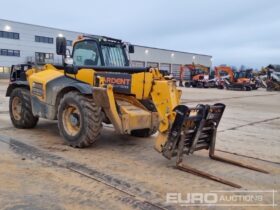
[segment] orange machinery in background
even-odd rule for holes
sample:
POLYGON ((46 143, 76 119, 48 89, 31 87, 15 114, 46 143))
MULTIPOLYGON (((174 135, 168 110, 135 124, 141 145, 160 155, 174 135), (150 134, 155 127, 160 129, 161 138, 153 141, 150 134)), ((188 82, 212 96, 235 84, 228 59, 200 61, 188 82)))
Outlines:
POLYGON ((236 90, 246 90, 248 91, 253 89, 257 89, 256 85, 253 81, 252 83, 252 78, 249 78, 249 72, 250 70, 241 71, 237 72, 234 72, 232 68, 228 66, 216 66, 215 69, 215 77, 217 81, 218 85, 218 88, 225 87, 227 88, 225 89, 236 90), (220 72, 224 72, 228 74, 229 78, 227 79, 222 79, 220 72))
POLYGON ((185 81, 185 87, 191 87, 189 86, 196 87, 208 87, 207 85, 209 77, 209 74, 210 68, 200 64, 196 64, 192 63, 193 64, 187 64, 183 66, 180 67, 180 86, 183 86, 183 82, 184 72, 187 68, 191 73, 191 79, 187 81, 185 81))

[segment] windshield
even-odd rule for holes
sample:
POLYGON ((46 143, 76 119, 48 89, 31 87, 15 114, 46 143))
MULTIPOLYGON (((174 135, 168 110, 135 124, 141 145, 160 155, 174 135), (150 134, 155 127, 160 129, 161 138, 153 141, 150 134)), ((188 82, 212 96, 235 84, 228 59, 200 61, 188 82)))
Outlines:
POLYGON ((252 72, 250 71, 242 71, 238 72, 235 72, 235 78, 249 78, 249 79, 253 77, 252 72))
POLYGON ((206 72, 201 69, 195 69, 194 71, 194 75, 202 74, 206 74, 204 73, 206 72))
POLYGON ((124 54, 125 53, 124 50, 121 45, 115 45, 107 44, 105 45, 101 45, 102 55, 103 53, 104 62, 105 66, 112 66, 117 67, 126 66, 126 62, 124 54))
POLYGON ((245 72, 235 72, 235 78, 246 78, 246 76, 245 72))
POLYGON ((73 53, 73 57, 74 65, 81 66, 97 66, 101 65, 100 55, 99 54, 97 42, 90 40, 87 41, 79 42, 75 45, 75 49, 73 53))

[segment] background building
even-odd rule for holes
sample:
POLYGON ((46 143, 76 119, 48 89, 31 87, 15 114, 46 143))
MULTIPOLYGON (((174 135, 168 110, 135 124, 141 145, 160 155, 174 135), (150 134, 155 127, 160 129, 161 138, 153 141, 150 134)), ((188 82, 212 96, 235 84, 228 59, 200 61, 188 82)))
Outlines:
MULTIPOLYGON (((57 56, 55 52, 55 38, 58 36, 63 36, 67 38, 67 45, 71 50, 72 42, 83 32, 77 32, 66 30, 29 24, 6 20, 0 19, 0 75, 8 75, 10 66, 13 64, 25 63, 30 62, 40 65, 47 63, 61 63, 61 56, 57 56)), ((207 55, 176 51, 143 46, 135 45, 135 53, 129 55, 130 62, 131 66, 147 66, 158 67, 163 70, 167 70, 171 72, 176 76, 178 73, 180 64, 189 64, 193 62, 201 64, 209 67, 212 65, 211 56, 207 55)))
MULTIPOLYGON (((179 74, 179 68, 181 64, 191 64, 192 62, 210 67, 212 66, 212 56, 192 53, 176 51, 150 47, 135 45, 135 53, 130 55, 130 60, 131 66, 147 66, 158 67, 162 70, 167 70, 173 74, 176 78, 179 74)), ((184 73, 189 73, 188 71, 184 73)))

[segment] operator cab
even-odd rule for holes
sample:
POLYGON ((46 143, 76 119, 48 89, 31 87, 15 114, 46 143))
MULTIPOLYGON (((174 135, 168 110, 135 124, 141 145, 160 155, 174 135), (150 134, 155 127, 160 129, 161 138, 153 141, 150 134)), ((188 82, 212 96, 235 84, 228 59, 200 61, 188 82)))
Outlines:
POLYGON ((112 38, 100 36, 83 35, 78 37, 78 40, 74 42, 72 54, 70 57, 70 53, 66 55, 67 50, 66 47, 66 37, 57 37, 56 41, 57 43, 57 54, 65 56, 64 64, 70 64, 74 66, 82 67, 90 67, 88 68, 101 66, 112 67, 124 67, 129 66, 129 62, 128 58, 127 53, 134 53, 134 45, 129 45, 125 43, 120 40, 112 38))

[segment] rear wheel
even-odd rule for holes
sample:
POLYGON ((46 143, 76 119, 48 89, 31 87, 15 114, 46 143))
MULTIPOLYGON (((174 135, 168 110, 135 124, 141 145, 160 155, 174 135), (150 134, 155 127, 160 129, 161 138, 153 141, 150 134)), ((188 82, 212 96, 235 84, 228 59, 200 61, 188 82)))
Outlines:
POLYGON ((30 93, 28 89, 22 88, 15 88, 10 95, 9 108, 10 117, 13 124, 16 128, 21 128, 23 129, 32 128, 36 126, 39 118, 38 117, 33 115, 32 110, 30 93))
POLYGON ((91 98, 84 96, 77 92, 69 92, 61 99, 58 110, 58 125, 61 136, 63 136, 66 142, 71 146, 81 148, 89 146, 97 140, 100 134, 102 127, 102 117, 101 108, 96 105, 91 98))

